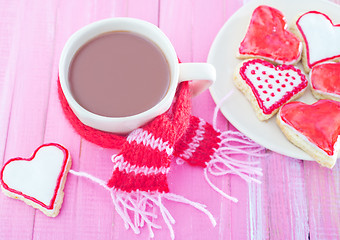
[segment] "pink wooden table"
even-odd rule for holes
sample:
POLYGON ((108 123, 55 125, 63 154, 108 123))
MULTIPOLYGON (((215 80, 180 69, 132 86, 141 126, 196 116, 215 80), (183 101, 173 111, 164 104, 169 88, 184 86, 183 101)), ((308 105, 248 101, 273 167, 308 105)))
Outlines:
MULTIPOLYGON (((13 157, 29 157, 35 148, 46 142, 56 142, 64 145, 69 149, 73 158, 73 170, 84 171, 105 180, 110 177, 112 166, 110 158, 114 151, 101 148, 84 140, 76 134, 65 118, 58 100, 56 86, 59 57, 64 44, 70 35, 82 26, 99 19, 122 16, 140 18, 158 25, 169 37, 183 62, 206 61, 209 49, 215 36, 228 18, 243 4, 243 0, 193 0, 189 1, 177 0, 97 0, 49 0, 11 1, 1 0, 0 6, 0 158, 2 163, 13 157)), ((268 151, 268 156, 260 161, 263 171, 262 184, 247 184, 238 177, 230 176, 219 178, 216 184, 228 193, 238 198, 237 204, 223 198, 210 188, 204 179, 202 169, 173 164, 168 178, 171 192, 184 196, 194 201, 204 203, 217 220, 217 226, 213 228, 206 216, 189 206, 170 202, 165 203, 177 221, 173 228, 178 239, 340 239, 340 163, 336 164, 332 171, 321 167, 314 162, 293 159, 268 151)), ((0 239, 149 239, 147 228, 137 237, 131 230, 126 231, 120 217, 116 214, 108 192, 88 181, 69 175, 66 185, 64 203, 57 218, 49 218, 20 201, 14 200, 0 194, 0 239)), ((193 114, 211 122, 215 105, 208 90, 193 100, 193 114)), ((164 223, 160 223, 164 229, 155 231, 155 239, 170 239, 169 233, 164 223)), ((221 114, 217 118, 218 127, 223 130, 232 128, 221 114)))

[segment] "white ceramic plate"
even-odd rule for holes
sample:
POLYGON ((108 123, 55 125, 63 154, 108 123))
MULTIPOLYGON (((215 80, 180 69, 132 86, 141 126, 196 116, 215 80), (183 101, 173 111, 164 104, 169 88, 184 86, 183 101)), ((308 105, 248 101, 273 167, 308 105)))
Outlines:
MULTIPOLYGON (((233 84, 232 78, 236 67, 241 61, 235 57, 240 43, 244 37, 253 11, 258 5, 267 5, 278 9, 283 12, 288 23, 292 23, 297 15, 312 10, 316 10, 325 13, 332 19, 334 24, 340 24, 340 6, 330 2, 321 0, 252 0, 237 11, 234 15, 229 18, 216 37, 211 47, 207 61, 216 67, 217 75, 217 82, 209 89, 214 100, 218 105, 223 97, 232 91, 231 96, 221 105, 221 111, 231 124, 251 139, 268 149, 293 158, 308 160, 312 160, 311 157, 287 140, 275 122, 275 116, 265 123, 258 120, 250 104, 245 97, 233 84)), ((312 103, 316 101, 311 94, 309 88, 299 100, 306 103, 312 103)), ((302 69, 301 65, 297 66, 302 69)))

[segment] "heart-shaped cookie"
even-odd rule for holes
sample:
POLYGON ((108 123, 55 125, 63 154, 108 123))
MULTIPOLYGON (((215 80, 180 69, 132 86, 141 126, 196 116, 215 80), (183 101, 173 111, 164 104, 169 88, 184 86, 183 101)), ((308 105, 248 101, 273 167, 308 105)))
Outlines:
POLYGON ((71 166, 71 159, 68 150, 59 144, 50 143, 40 146, 34 153, 31 158, 15 158, 8 161, 3 167, 1 174, 1 183, 3 191, 7 196, 22 200, 27 204, 32 206, 40 210, 48 216, 54 217, 58 215, 63 199, 63 190, 67 174, 71 166))
POLYGON ((319 64, 313 67, 309 75, 311 86, 312 92, 315 97, 321 99, 330 99, 340 101, 340 63, 330 62, 326 62, 328 63, 319 64))
POLYGON ((303 73, 297 68, 291 65, 283 65, 275 66, 270 63, 260 59, 254 59, 252 60, 244 61, 237 70, 234 79, 235 85, 245 94, 252 104, 259 119, 264 120, 268 119, 276 113, 279 107, 285 103, 294 99, 301 95, 308 85, 308 81, 303 73))
POLYGON ((285 104, 281 109, 277 117, 278 123, 283 132, 290 141, 305 151, 310 155, 318 162, 322 165, 332 169, 336 161, 339 147, 340 123, 340 103, 336 101, 323 99, 311 105, 300 102, 293 102, 285 104))
POLYGON ((239 58, 246 58, 253 57, 262 58, 280 64, 294 64, 299 61, 302 49, 302 44, 296 36, 287 30, 287 24, 284 15, 278 10, 269 6, 261 5, 254 10, 245 36, 239 47, 239 58))
POLYGON ((340 24, 337 25, 333 24, 332 20, 325 14, 315 11, 310 11, 300 16, 296 22, 296 26, 300 35, 304 41, 304 47, 303 62, 307 72, 314 66, 319 63, 331 60, 335 60, 340 59, 340 24))

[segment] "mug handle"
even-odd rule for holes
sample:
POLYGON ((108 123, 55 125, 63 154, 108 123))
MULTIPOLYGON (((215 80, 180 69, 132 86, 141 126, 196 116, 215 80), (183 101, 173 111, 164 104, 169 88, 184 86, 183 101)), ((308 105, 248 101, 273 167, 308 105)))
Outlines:
POLYGON ((191 96, 193 97, 198 95, 207 89, 215 82, 216 78, 216 71, 214 66, 208 63, 179 63, 179 83, 184 81, 188 81, 193 80, 190 84, 191 96))

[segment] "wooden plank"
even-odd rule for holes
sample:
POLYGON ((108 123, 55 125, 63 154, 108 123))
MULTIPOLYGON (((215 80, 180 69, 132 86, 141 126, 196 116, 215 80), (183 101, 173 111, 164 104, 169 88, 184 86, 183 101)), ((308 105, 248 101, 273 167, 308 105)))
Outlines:
MULTIPOLYGON (((6 147, 4 155, 4 161, 14 157, 30 157, 33 152, 43 141, 46 118, 46 112, 49 95, 49 79, 45 76, 50 76, 51 66, 48 60, 53 52, 53 48, 49 45, 53 37, 50 33, 48 24, 54 21, 54 15, 49 16, 45 16, 46 12, 41 11, 37 8, 31 7, 29 12, 30 2, 24 1, 13 6, 17 8, 17 15, 12 13, 15 17, 12 25, 12 31, 17 32, 13 37, 10 49, 14 55, 10 58, 9 64, 7 70, 7 77, 11 78, 12 83, 6 84, 9 100, 10 102, 11 90, 13 98, 12 104, 8 102, 10 109, 10 120, 6 142, 6 147)), ((1 234, 4 239, 30 239, 33 235, 34 219, 36 211, 22 202, 7 198, 2 195, 0 199, 1 214, 4 221, 1 225, 1 234)))
POLYGON ((114 9, 114 15, 117 17, 130 17, 139 19, 147 21, 152 23, 158 26, 159 6, 161 0, 129 0, 123 1, 117 0, 119 1, 115 1, 114 9))
POLYGON ((11 109, 15 84, 17 70, 16 63, 18 61, 20 40, 22 39, 21 32, 22 24, 21 24, 24 13, 24 2, 17 4, 13 2, 9 3, 1 2, 0 10, 0 14, 2 17, 2 21, 0 21, 1 36, 0 37, 0 62, 2 67, 0 70, 0 155, 1 163, 3 163, 8 131, 8 127, 10 120, 11 109))
MULTIPOLYGON (((166 2, 161 2, 160 14, 160 27, 165 32, 172 42, 182 62, 205 62, 212 42, 220 28, 224 23, 226 19, 225 1, 214 1, 214 5, 206 1, 170 1, 166 2)), ((214 229, 211 225, 208 219, 201 213, 188 207, 177 206, 174 215, 179 217, 176 224, 186 224, 186 229, 181 228, 176 232, 176 236, 180 239, 228 239, 231 237, 230 224, 231 217, 230 212, 231 204, 229 200, 225 200, 208 185, 203 176, 203 169, 191 167, 187 165, 173 167, 173 186, 172 191, 196 201, 206 204, 208 208, 217 219, 218 224, 214 229), (178 209, 181 213, 176 213, 178 209)), ((207 92, 193 99, 193 114, 202 117, 209 122, 212 122, 213 112, 215 104, 212 100, 209 93, 207 92)), ((228 176, 215 179, 213 179, 217 186, 221 187, 225 192, 230 192, 230 178, 228 176)), ((218 122, 220 126, 227 124, 225 119, 219 115, 218 122)))
MULTIPOLYGON (((45 61, 50 63, 52 68, 46 78, 50 83, 48 108, 46 110, 46 124, 44 136, 44 142, 55 142, 64 145, 70 152, 72 160, 72 169, 77 166, 79 162, 78 158, 80 145, 80 137, 74 131, 64 116, 58 99, 57 90, 57 86, 59 59, 63 46, 69 36, 81 26, 81 23, 74 20, 74 12, 78 5, 67 4, 63 2, 56 1, 54 6, 41 6, 40 11, 46 12, 49 15, 54 17, 53 21, 48 23, 54 38, 50 43, 53 53, 45 61)), ((75 200, 77 196, 77 179, 69 175, 65 187, 65 195, 62 207, 59 215, 55 219, 48 218, 41 213, 37 213, 35 219, 33 236, 37 238, 50 235, 60 239, 66 239, 74 235, 75 216, 76 216, 75 200)), ((78 11, 85 13, 87 10, 85 1, 84 4, 84 9, 79 8, 78 11)), ((75 19, 79 20, 79 16, 75 19)), ((46 19, 40 21, 46 21, 46 19)))
POLYGON ((308 239, 308 212, 305 194, 305 185, 303 177, 303 161, 289 158, 276 153, 271 153, 268 157, 266 161, 261 161, 264 166, 264 176, 262 186, 264 188, 265 198, 262 198, 262 208, 267 214, 268 219, 264 223, 268 225, 262 224, 263 236, 278 239, 308 239), (267 225, 268 230, 265 230, 267 225))
MULTIPOLYGON (((218 235, 220 239, 246 239, 249 232, 249 222, 244 220, 249 216, 249 211, 248 200, 249 196, 248 185, 241 179, 237 176, 224 176, 216 179, 216 182, 223 190, 239 200, 237 204, 225 199, 220 199, 220 204, 214 204, 212 208, 220 208, 219 216, 218 235)), ((215 37, 228 18, 244 3, 241 1, 215 1, 214 4, 204 1, 196 1, 192 4, 198 15, 193 18, 194 23, 192 32, 193 40, 192 48, 194 53, 193 62, 206 61, 210 47, 215 37)), ((212 122, 213 115, 213 111, 216 105, 213 101, 209 93, 206 92, 201 95, 193 99, 193 114, 198 114, 209 122, 212 122)), ((227 121, 219 114, 217 120, 219 130, 226 130, 227 121)))
POLYGON ((340 166, 338 162, 332 170, 325 168, 314 162, 304 162, 304 176, 306 184, 306 196, 308 208, 309 220, 310 239, 340 239, 340 166))
MULTIPOLYGON (((193 58, 192 39, 194 8, 192 7, 193 1, 160 1, 160 27, 165 33, 173 44, 179 58, 183 62, 192 62, 193 58)), ((169 186, 171 192, 185 197, 193 201, 207 204, 212 201, 218 204, 218 200, 214 197, 213 201, 210 197, 212 192, 211 190, 209 195, 207 191, 202 191, 207 185, 204 181, 202 169, 191 167, 187 165, 176 166, 176 164, 172 164, 172 169, 169 175, 169 186)), ((208 233, 213 233, 211 224, 206 216, 189 206, 177 203, 168 203, 172 206, 171 212, 176 221, 174 228, 177 239, 204 239, 208 233), (198 232, 201 234, 196 234, 198 232)), ((216 233, 210 236, 212 239, 216 239, 216 233)), ((218 215, 218 210, 215 214, 218 215)))

